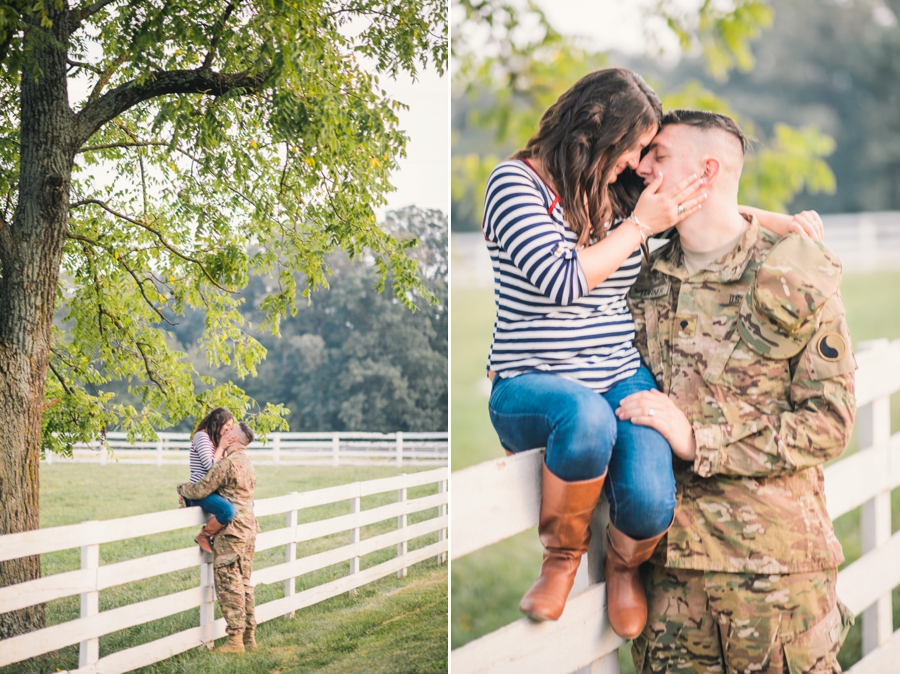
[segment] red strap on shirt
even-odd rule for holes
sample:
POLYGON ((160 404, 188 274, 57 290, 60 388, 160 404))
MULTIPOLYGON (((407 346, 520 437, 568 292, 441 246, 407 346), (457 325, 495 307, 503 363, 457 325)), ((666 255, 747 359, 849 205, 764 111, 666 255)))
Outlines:
POLYGON ((547 210, 549 216, 560 201, 560 198, 549 184, 527 159, 520 160, 527 165, 539 178, 546 186, 555 197, 551 204, 547 210))

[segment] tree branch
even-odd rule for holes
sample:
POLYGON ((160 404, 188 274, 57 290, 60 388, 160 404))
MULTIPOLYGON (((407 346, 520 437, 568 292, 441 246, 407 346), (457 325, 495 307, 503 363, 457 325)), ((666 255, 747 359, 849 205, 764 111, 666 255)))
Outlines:
POLYGON ((73 209, 83 205, 92 204, 99 206, 111 214, 119 218, 136 225, 154 234, 165 248, 178 257, 186 261, 197 265, 211 283, 221 290, 233 294, 239 294, 238 292, 225 287, 219 284, 211 275, 202 262, 181 252, 166 240, 160 232, 146 223, 121 213, 111 208, 104 202, 94 199, 86 199, 71 204, 70 208, 73 209))
POLYGON ((73 59, 67 57, 67 63, 72 66, 85 69, 95 73, 99 75, 103 75, 103 71, 98 67, 92 64, 84 62, 80 62, 73 59))
POLYGON ((48 361, 49 368, 54 375, 60 383, 66 393, 71 396, 73 395, 72 391, 70 390, 62 376, 60 374, 53 366, 52 361, 48 361))
POLYGON ((97 0, 96 2, 77 9, 73 12, 78 23, 80 23, 110 4, 111 4, 117 0, 97 0))
MULTIPOLYGON (((152 281, 148 279, 139 279, 135 271, 130 268, 124 261, 125 260, 116 258, 116 263, 125 269, 133 278, 140 292, 148 306, 165 322, 173 326, 178 325, 168 319, 161 311, 149 298, 146 294, 143 287, 143 283, 150 282, 156 288, 152 281)), ((70 231, 66 231, 66 236, 71 239, 76 240, 102 248, 106 250, 104 246, 97 241, 81 235, 75 234, 70 231)))
POLYGON ((157 71, 141 83, 133 80, 110 90, 97 99, 87 103, 76 116, 77 146, 84 144, 101 126, 130 108, 144 101, 164 95, 177 94, 195 94, 220 96, 235 90, 258 91, 268 78, 265 73, 252 74, 248 72, 232 73, 222 73, 203 68, 192 70, 157 71))
POLYGON ((150 366, 148 358, 142 347, 145 346, 149 346, 142 342, 136 340, 135 343, 142 358, 143 358, 145 369, 149 379, 157 386, 164 395, 166 395, 166 391, 164 387, 154 375, 150 366))
POLYGON ((209 50, 204 59, 200 69, 207 69, 211 68, 213 58, 217 47, 222 35, 224 27, 235 8, 234 2, 229 2, 222 16, 217 22, 214 27, 215 32, 211 41, 209 50))
POLYGON ((151 146, 162 146, 167 147, 170 143, 159 141, 138 141, 134 142, 121 142, 104 144, 92 146, 86 146, 79 149, 76 153, 77 154, 106 149, 117 148, 142 147, 151 146))
POLYGON ((100 77, 88 99, 89 102, 97 99, 108 82, 119 66, 123 64, 129 57, 129 53, 125 52, 118 57, 109 67, 106 71, 101 72, 97 71, 100 77))

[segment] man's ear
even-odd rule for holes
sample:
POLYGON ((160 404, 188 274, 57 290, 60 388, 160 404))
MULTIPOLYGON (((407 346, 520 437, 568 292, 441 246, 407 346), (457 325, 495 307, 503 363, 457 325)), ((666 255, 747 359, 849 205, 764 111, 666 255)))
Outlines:
POLYGON ((704 170, 701 176, 707 184, 711 184, 719 175, 721 168, 721 164, 719 160, 713 157, 708 157, 704 163, 704 170))

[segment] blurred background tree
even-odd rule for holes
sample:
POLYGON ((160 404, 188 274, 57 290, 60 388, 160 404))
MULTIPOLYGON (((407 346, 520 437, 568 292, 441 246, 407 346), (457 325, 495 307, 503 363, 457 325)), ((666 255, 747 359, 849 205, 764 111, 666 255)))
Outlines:
POLYGON ((689 3, 671 0, 648 3, 643 13, 647 53, 636 56, 603 49, 587 38, 560 34, 549 22, 540 2, 509 0, 453 0, 451 14, 453 37, 452 231, 477 231, 480 225, 484 183, 495 163, 526 143, 545 109, 577 79, 595 68, 622 65, 636 70, 659 92, 665 108, 694 107, 732 114, 757 141, 747 160, 741 187, 741 202, 784 212, 813 207, 824 213, 898 208, 900 143, 897 118, 900 33, 897 23, 900 2, 875 0, 786 0, 689 3), (660 58, 662 38, 676 36, 681 51, 677 59, 660 58))

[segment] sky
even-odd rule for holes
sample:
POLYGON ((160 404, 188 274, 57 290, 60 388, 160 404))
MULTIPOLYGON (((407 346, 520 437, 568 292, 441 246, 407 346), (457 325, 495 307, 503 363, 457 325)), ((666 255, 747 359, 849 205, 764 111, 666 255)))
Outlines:
POLYGON ((450 160, 449 139, 450 130, 449 89, 449 73, 441 78, 433 68, 429 68, 415 83, 409 78, 393 80, 382 78, 381 85, 395 99, 408 105, 410 110, 399 112, 400 127, 408 134, 407 158, 399 160, 400 168, 392 177, 397 191, 388 195, 388 204, 380 213, 410 205, 440 210, 449 216, 449 164, 450 160))
MULTIPOLYGON (((648 44, 644 31, 649 28, 666 56, 676 59, 680 52, 677 38, 658 19, 650 19, 649 24, 643 16, 644 10, 654 8, 659 0, 630 0, 626 2, 619 0, 535 0, 535 4, 542 9, 551 25, 562 34, 586 38, 591 46, 599 50, 614 50, 630 55, 639 55, 647 50, 648 44)), ((674 0, 674 4, 690 9, 701 4, 698 0, 674 0)))

